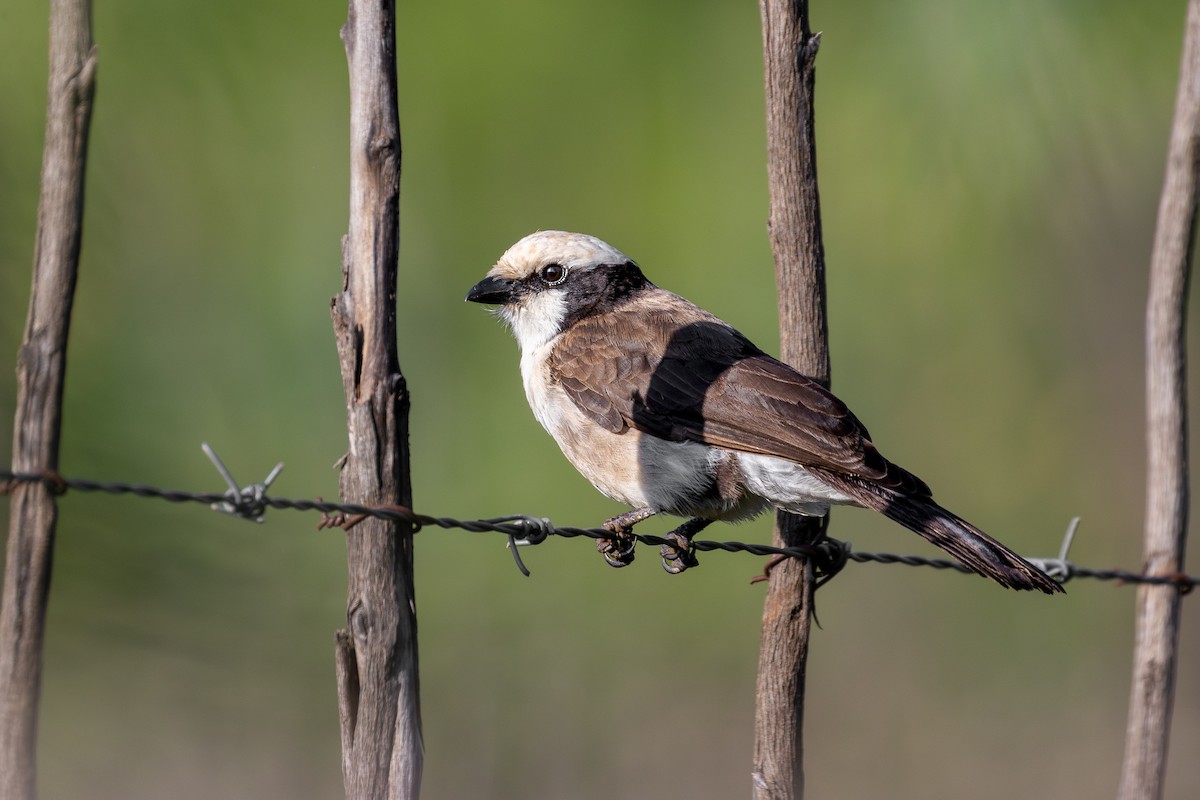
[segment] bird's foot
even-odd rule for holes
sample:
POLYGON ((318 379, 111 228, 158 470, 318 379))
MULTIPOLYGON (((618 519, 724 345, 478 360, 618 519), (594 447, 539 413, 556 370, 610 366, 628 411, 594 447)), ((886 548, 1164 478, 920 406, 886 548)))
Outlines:
POLYGON ((632 531, 634 525, 654 515, 655 511, 649 508, 642 508, 621 514, 606 521, 603 525, 604 529, 614 534, 613 538, 601 538, 596 540, 596 547, 609 565, 615 568, 628 566, 634 559, 637 540, 632 531))
POLYGON ((695 534, 709 525, 713 521, 696 518, 689 520, 674 530, 665 535, 667 542, 660 547, 660 553, 664 570, 670 574, 678 574, 689 568, 698 566, 698 561, 695 554, 696 549, 692 540, 695 534))
POLYGON ((664 535, 668 542, 660 546, 660 553, 664 570, 670 574, 679 574, 687 569, 698 565, 694 546, 689 538, 680 534, 676 530, 664 535))
POLYGON ((635 559, 635 549, 637 541, 629 528, 622 531, 613 531, 614 538, 601 538, 596 540, 596 547, 609 565, 615 568, 627 566, 635 559))

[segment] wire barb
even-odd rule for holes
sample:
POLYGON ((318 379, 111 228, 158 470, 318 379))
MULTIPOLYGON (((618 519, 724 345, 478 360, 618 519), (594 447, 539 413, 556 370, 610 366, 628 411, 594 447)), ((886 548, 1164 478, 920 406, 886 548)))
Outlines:
POLYGON ((524 563, 519 552, 520 547, 541 544, 553 531, 553 526, 550 520, 544 517, 539 518, 527 515, 510 515, 491 519, 483 521, 491 524, 512 523, 519 527, 524 527, 529 531, 519 539, 516 531, 508 532, 506 548, 510 550, 517 568, 526 577, 530 577, 531 573, 524 563))
POLYGON ((263 523, 267 507, 266 498, 267 490, 281 472, 284 466, 282 462, 276 464, 262 483, 251 484, 240 488, 228 468, 208 443, 204 441, 201 445, 203 451, 223 478, 229 488, 223 500, 210 504, 211 509, 259 523, 263 523))
POLYGON ((1073 565, 1068 561, 1068 555, 1080 522, 1080 517, 1076 516, 1072 518, 1068 524, 1057 558, 1039 559, 1027 559, 1030 563, 1061 584, 1067 583, 1075 574, 1073 565))

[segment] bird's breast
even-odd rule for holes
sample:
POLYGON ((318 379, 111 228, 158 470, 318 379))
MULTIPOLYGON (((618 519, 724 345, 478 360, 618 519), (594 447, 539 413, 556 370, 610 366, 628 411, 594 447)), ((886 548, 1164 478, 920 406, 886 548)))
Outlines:
POLYGON ((545 358, 522 357, 523 381, 527 399, 536 419, 553 438, 572 465, 600 491, 611 498, 633 506, 643 507, 649 504, 642 485, 637 455, 641 437, 639 432, 631 430, 615 433, 602 428, 580 411, 558 383, 551 378, 545 358))

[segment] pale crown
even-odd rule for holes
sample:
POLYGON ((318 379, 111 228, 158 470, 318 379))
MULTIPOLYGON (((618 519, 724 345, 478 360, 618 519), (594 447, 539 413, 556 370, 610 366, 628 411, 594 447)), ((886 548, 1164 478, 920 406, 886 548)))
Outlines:
POLYGON ((535 232, 521 239, 507 250, 489 272, 490 276, 514 280, 526 278, 547 264, 554 263, 560 264, 569 270, 604 264, 618 264, 632 260, 615 248, 598 238, 584 234, 552 230, 535 232))

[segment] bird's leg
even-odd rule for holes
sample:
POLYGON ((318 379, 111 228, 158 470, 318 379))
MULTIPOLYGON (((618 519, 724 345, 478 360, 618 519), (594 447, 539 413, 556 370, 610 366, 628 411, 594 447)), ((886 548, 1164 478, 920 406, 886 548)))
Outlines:
POLYGON ((597 539, 596 547, 611 567, 625 567, 633 561, 636 541, 632 533, 632 526, 654 515, 656 511, 648 507, 629 511, 607 520, 602 527, 616 535, 612 539, 606 538, 597 539))
POLYGON ((674 530, 665 535, 667 542, 660 547, 660 553, 664 569, 671 574, 677 574, 687 569, 698 565, 692 538, 703 529, 712 524, 713 520, 693 518, 688 520, 674 530))

